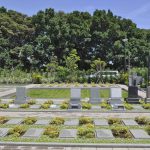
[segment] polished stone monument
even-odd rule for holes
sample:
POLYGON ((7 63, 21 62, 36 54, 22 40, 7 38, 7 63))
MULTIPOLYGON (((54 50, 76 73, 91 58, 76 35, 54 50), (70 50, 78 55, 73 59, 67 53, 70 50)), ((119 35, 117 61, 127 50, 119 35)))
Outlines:
POLYGON ((99 88, 95 87, 94 87, 90 89, 90 103, 93 104, 100 104, 101 101, 99 88))
POLYGON ((17 87, 16 90, 16 99, 14 100, 14 104, 22 104, 26 103, 26 98, 27 100, 26 93, 26 88, 24 87, 17 87))
POLYGON ((81 89, 79 88, 71 88, 71 96, 69 105, 69 109, 81 109, 81 100, 80 102, 81 98, 81 89))

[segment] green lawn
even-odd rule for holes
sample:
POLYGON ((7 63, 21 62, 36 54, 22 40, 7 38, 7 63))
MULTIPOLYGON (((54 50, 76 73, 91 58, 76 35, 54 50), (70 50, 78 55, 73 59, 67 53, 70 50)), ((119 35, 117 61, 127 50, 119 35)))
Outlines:
MULTIPOLYGON (((28 91, 28 96, 32 98, 70 98, 70 89, 32 89, 28 91)), ((81 92, 81 97, 83 98, 87 98, 85 97, 89 98, 90 96, 90 90, 88 89, 82 89, 81 92)), ((100 93, 100 97, 105 98, 109 98, 109 90, 101 90, 100 93)), ((127 97, 128 92, 127 94, 127 92, 123 90, 123 95, 122 93, 123 98, 127 97)))

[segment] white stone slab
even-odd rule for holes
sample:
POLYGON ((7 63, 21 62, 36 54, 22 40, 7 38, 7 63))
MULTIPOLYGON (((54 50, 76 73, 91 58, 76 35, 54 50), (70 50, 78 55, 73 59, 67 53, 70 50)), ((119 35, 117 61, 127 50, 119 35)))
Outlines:
POLYGON ((38 138, 43 134, 44 130, 44 129, 35 128, 31 128, 29 129, 28 129, 22 137, 25 138, 38 138))
POLYGON ((35 125, 48 125, 50 122, 50 120, 42 119, 40 119, 36 121, 35 125))
POLYGON ((79 124, 79 120, 77 119, 68 119, 70 120, 66 120, 64 124, 64 125, 69 126, 78 126, 79 124))
POLYGON ((128 126, 138 126, 137 122, 132 119, 122 119, 125 125, 128 126))
POLYGON ((96 129, 96 137, 99 139, 114 139, 114 137, 110 129, 96 129))
POLYGON ((108 121, 104 119, 94 119, 94 124, 97 126, 109 126, 108 121))
POLYGON ((30 105, 30 109, 40 109, 41 105, 33 104, 35 105, 30 105))
POLYGON ((0 137, 2 137, 6 136, 10 128, 0 128, 0 137))
POLYGON ((20 108, 20 105, 18 104, 9 104, 9 108, 16 109, 20 108))
POLYGON ((137 139, 150 139, 150 137, 147 132, 141 129, 130 129, 130 131, 136 140, 137 139))
POLYGON ((76 138, 77 136, 77 129, 62 129, 60 132, 59 138, 76 138))
POLYGON ((21 124, 21 123, 23 120, 24 119, 16 118, 15 119, 11 119, 4 124, 13 124, 14 125, 21 124))

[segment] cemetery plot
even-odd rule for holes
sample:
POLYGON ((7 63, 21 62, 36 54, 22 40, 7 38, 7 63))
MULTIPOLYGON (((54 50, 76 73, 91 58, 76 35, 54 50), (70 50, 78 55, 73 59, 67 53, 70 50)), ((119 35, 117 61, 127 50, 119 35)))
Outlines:
POLYGON ((40 119, 36 121, 35 125, 48 125, 50 122, 50 120, 44 119, 40 119))
POLYGON ((42 134, 44 131, 44 129, 35 128, 31 128, 29 129, 28 129, 22 137, 25 138, 39 138, 42 134))
POLYGON ((23 120, 24 119, 17 118, 15 119, 11 119, 5 123, 8 125, 8 124, 11 125, 11 124, 14 125, 21 124, 23 120))
POLYGON ((68 119, 70 120, 66 120, 64 123, 64 125, 69 126, 78 126, 79 124, 79 120, 77 119, 68 119))
POLYGON ((2 137, 6 136, 10 128, 0 128, 0 137, 2 137))
POLYGON ((104 119, 94 119, 94 122, 95 126, 109 126, 108 121, 104 119))
POLYGON ((77 136, 77 130, 75 129, 62 129, 60 132, 59 138, 76 138, 77 136))
POLYGON ((137 126, 138 125, 137 122, 132 119, 123 119, 123 123, 127 126, 137 126))
POLYGON ((114 139, 114 137, 110 129, 96 129, 96 137, 99 139, 114 139))
POLYGON ((130 131, 136 140, 137 139, 150 139, 150 137, 147 132, 141 129, 130 129, 130 131))

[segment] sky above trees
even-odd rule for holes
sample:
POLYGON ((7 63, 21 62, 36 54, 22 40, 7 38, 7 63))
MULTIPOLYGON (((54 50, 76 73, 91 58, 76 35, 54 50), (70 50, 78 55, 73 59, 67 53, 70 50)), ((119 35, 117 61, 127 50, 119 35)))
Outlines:
POLYGON ((95 9, 102 9, 106 10, 110 9, 115 15, 130 19, 135 23, 136 23, 138 28, 141 28, 150 29, 150 1, 148 0, 100 0, 60 0, 33 0, 21 0, 23 1, 15 0, 0 0, 0 6, 4 6, 8 9, 12 9, 28 15, 31 16, 37 13, 40 9, 44 10, 46 8, 53 8, 57 11, 62 10, 60 11, 68 12, 72 12, 73 10, 86 11, 90 12, 91 14, 93 13, 95 9))

